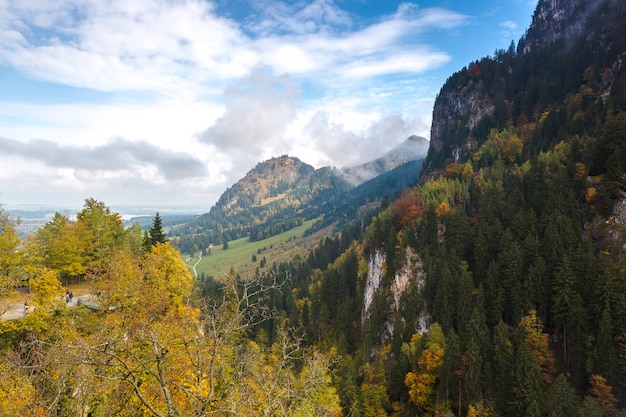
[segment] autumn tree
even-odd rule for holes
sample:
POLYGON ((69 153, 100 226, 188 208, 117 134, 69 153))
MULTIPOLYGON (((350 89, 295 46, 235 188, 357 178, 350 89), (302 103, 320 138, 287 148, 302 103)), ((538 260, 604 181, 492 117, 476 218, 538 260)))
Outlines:
POLYGON ((87 242, 75 222, 71 222, 67 216, 56 212, 54 217, 35 233, 29 237, 26 249, 31 260, 43 267, 57 271, 61 280, 67 284, 68 279, 82 276, 87 270, 86 259, 87 242))
POLYGON ((420 353, 420 346, 423 342, 418 334, 415 334, 410 343, 403 348, 403 352, 410 357, 417 355, 417 361, 415 369, 408 373, 405 378, 405 384, 408 390, 410 400, 425 411, 429 415, 436 409, 436 394, 439 372, 443 364, 444 351, 445 347, 445 337, 439 324, 435 323, 430 328, 424 345, 420 353))
POLYGON ((612 392, 612 388, 607 384, 607 380, 603 376, 597 375, 592 375, 589 380, 590 384, 590 393, 592 397, 596 402, 602 411, 602 417, 612 417, 617 415, 617 407, 618 401, 612 392))
POLYGON ((34 296, 34 302, 38 308, 37 311, 47 311, 58 307, 63 301, 63 290, 56 271, 44 268, 39 272, 37 276, 32 278, 30 284, 30 289, 34 296))
POLYGON ((16 230, 17 221, 7 214, 0 205, 0 316, 12 306, 17 299, 17 294, 14 289, 19 283, 23 275, 21 271, 22 255, 20 248, 21 241, 16 230))
POLYGON ((399 229, 408 225, 413 224, 425 213, 426 209, 423 205, 421 195, 413 193, 407 191, 402 196, 393 203, 392 208, 393 220, 395 225, 399 229))
POLYGON ((41 417, 46 416, 46 409, 36 402, 36 392, 37 388, 33 382, 23 370, 8 358, 0 358, 0 417, 26 416, 41 417))
POLYGON ((543 325, 538 318, 535 310, 531 310, 528 315, 524 316, 520 322, 520 326, 524 327, 528 345, 536 362, 543 379, 547 385, 553 382, 555 371, 555 361, 554 356, 549 346, 549 335, 543 332, 543 325))
POLYGON ((437 207, 435 210, 435 215, 436 213, 437 217, 441 218, 448 214, 449 213, 451 209, 449 203, 446 201, 442 201, 437 207))
MULTIPOLYGON (((192 277, 174 248, 166 243, 153 246, 149 253, 139 255, 128 248, 113 251, 93 286, 100 294, 99 311, 87 316, 92 323, 84 328, 84 320, 73 322, 70 314, 44 333, 34 335, 18 356, 21 369, 35 370, 36 384, 47 387, 31 401, 58 415, 126 416, 137 415, 170 417, 184 415, 308 415, 337 416, 341 414, 338 397, 332 385, 329 371, 333 358, 311 348, 304 348, 298 335, 285 329, 272 346, 265 348, 248 339, 249 333, 255 323, 271 318, 271 312, 264 303, 265 297, 277 285, 276 281, 242 280, 234 274, 224 276, 222 298, 196 305, 192 297, 192 277)), ((43 288, 52 281, 54 270, 33 291, 54 295, 54 290, 43 288)))
POLYGON ((93 272, 98 273, 106 266, 107 260, 111 252, 126 245, 126 232, 120 214, 112 212, 110 208, 105 203, 91 198, 86 199, 82 210, 77 213, 77 232, 85 246, 85 260, 88 270, 93 272))

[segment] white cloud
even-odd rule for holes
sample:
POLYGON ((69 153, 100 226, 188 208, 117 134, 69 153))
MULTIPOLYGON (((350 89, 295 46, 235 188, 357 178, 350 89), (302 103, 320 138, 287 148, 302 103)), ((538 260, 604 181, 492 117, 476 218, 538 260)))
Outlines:
POLYGON ((510 30, 515 30, 519 27, 518 26, 515 22, 510 21, 506 21, 499 24, 502 26, 510 30))
POLYGON ((434 68, 448 61, 451 58, 446 54, 435 51, 431 51, 425 48, 420 48, 407 53, 399 54, 388 56, 382 56, 370 58, 348 63, 340 68, 336 71, 345 79, 360 79, 391 74, 423 72, 429 68, 434 68))
POLYGON ((198 0, 171 2, 166 0, 116 1, 107 2, 74 0, 62 2, 35 2, 13 3, 1 10, 13 18, 0 20, 0 60, 40 80, 105 91, 146 90, 172 95, 196 94, 204 88, 245 76, 260 64, 270 67, 275 74, 320 72, 323 79, 331 75, 337 65, 354 67, 360 61, 365 68, 348 71, 346 75, 366 77, 397 72, 422 72, 425 66, 394 65, 371 71, 372 61, 389 56, 397 62, 415 63, 415 49, 430 66, 443 62, 444 53, 423 47, 407 47, 407 39, 428 30, 458 26, 466 19, 463 15, 441 9, 421 9, 409 4, 402 4, 396 13, 379 22, 352 32, 350 17, 329 0, 317 0, 310 4, 288 5, 282 2, 266 1, 256 6, 265 13, 258 18, 259 22, 249 24, 259 36, 252 38, 246 35, 241 24, 217 15, 211 3, 198 0))
POLYGON ((116 199, 121 191, 135 198, 174 200, 187 198, 215 200, 223 190, 264 158, 290 153, 313 165, 348 165, 375 158, 412 134, 427 135, 431 108, 417 103, 421 97, 434 97, 433 91, 418 94, 421 86, 407 80, 448 63, 450 55, 426 42, 426 32, 452 29, 466 23, 466 16, 439 8, 422 8, 403 2, 394 13, 365 23, 342 9, 332 0, 292 1, 243 1, 252 8, 236 21, 215 3, 203 0, 28 0, 0 0, 0 72, 6 67, 62 92, 62 86, 78 87, 81 93, 97 90, 96 99, 88 96, 61 105, 55 97, 45 97, 48 104, 0 98, 0 149, 0 178, 11 178, 11 194, 36 195, 35 188, 53 184, 39 196, 70 196, 69 190, 92 191, 116 199), (388 76, 396 77, 393 83, 386 82, 388 76))
POLYGON ((409 119, 399 114, 387 114, 365 121, 363 128, 357 131, 348 128, 341 122, 326 112, 319 111, 311 118, 306 126, 305 131, 318 150, 331 165, 340 167, 351 166, 369 161, 378 157, 405 140, 412 134, 419 134, 430 127, 430 118, 418 116, 409 119))
POLYGON ((310 33, 334 32, 336 27, 352 27, 352 21, 349 14, 337 7, 332 0, 315 0, 310 3, 292 3, 270 0, 258 0, 251 3, 255 13, 251 15, 245 25, 246 30, 250 31, 261 37, 267 37, 283 33, 303 34, 310 33))
POLYGON ((137 1, 116 0, 104 3, 97 1, 53 2, 47 7, 42 7, 42 3, 27 2, 12 4, 8 11, 14 17, 10 22, 4 21, 0 36, 0 60, 38 79, 59 83, 105 91, 124 90, 148 90, 171 94, 182 91, 191 91, 213 78, 225 79, 245 75, 249 68, 257 64, 256 55, 246 46, 247 40, 234 22, 214 15, 211 3, 198 0, 172 2, 163 0, 137 1), (20 40, 14 33, 17 29, 23 36, 20 40))
POLYGON ((289 76, 274 77, 260 70, 255 72, 246 80, 225 90, 226 103, 225 112, 207 129, 198 136, 199 141, 209 146, 215 152, 221 152, 229 159, 237 159, 238 163, 231 165, 237 174, 243 174, 255 163, 278 152, 282 154, 288 153, 290 146, 285 136, 286 127, 296 118, 297 87, 289 76))
POLYGON ((518 24, 512 21, 504 21, 499 24, 499 26, 503 28, 500 33, 503 38, 508 39, 513 39, 517 37, 522 33, 519 29, 518 24))
POLYGON ((151 167, 149 178, 158 177, 173 181, 205 175, 205 167, 200 160, 188 153, 164 150, 145 141, 131 141, 121 138, 116 138, 103 145, 95 146, 66 146, 47 140, 35 140, 24 142, 0 137, 0 151, 5 155, 17 156, 24 159, 38 161, 49 167, 65 169, 72 169, 87 173, 86 179, 97 173, 108 173, 123 172, 125 176, 130 173, 139 174, 147 167, 151 167))
POLYGON ((193 136, 215 120, 223 111, 222 106, 208 102, 177 100, 161 100, 148 103, 58 104, 45 104, 10 102, 0 102, 0 120, 7 120, 2 126, 2 135, 23 141, 34 139, 46 139, 69 145, 102 144, 114 137, 122 136, 130 140, 146 140, 163 148, 177 150, 193 147, 193 136))

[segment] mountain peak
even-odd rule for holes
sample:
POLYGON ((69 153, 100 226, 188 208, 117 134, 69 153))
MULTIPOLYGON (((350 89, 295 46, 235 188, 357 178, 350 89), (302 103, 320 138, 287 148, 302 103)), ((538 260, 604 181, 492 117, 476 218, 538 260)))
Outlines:
POLYGON ((297 158, 286 155, 278 157, 273 157, 268 160, 259 163, 241 179, 226 191, 222 196, 215 207, 229 207, 253 205, 262 205, 269 199, 277 198, 295 183, 302 181, 306 181, 310 176, 315 171, 313 167, 303 162, 297 158))
POLYGON ((408 162, 414 161, 424 158, 428 151, 429 143, 428 139, 413 135, 392 149, 382 156, 366 163, 351 167, 343 168, 338 173, 349 183, 356 186, 361 184, 395 168, 408 162))
POLYGON ((521 49, 523 53, 527 53, 533 48, 545 46, 552 43, 556 40, 563 37, 568 38, 580 36, 584 28, 584 18, 580 18, 580 14, 586 13, 593 7, 594 3, 599 3, 605 0, 540 0, 535 10, 530 28, 528 29, 526 38, 522 42, 521 49))

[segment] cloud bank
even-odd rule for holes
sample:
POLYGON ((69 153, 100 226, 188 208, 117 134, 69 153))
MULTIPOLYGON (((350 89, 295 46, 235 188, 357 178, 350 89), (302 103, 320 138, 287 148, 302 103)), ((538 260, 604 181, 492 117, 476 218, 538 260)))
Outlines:
MULTIPOLYGON (((75 0, 37 1, 0 0, 0 75, 16 81, 6 84, 0 107, 0 193, 12 198, 30 191, 31 195, 69 197, 70 189, 102 192, 102 198, 113 203, 129 202, 136 197, 182 204, 191 201, 210 206, 226 188, 262 160, 287 153, 313 165, 350 166, 376 158, 411 135, 428 136, 433 99, 441 84, 433 84, 431 75, 453 58, 440 39, 466 26, 471 19, 462 13, 440 7, 422 8, 416 4, 394 0, 386 13, 366 16, 344 8, 337 1, 207 0, 75 0)), ((502 19, 501 31, 511 33, 519 27, 511 20, 502 19)))
POLYGON ((0 150, 5 156, 17 156, 23 159, 37 161, 49 167, 79 170, 89 174, 94 174, 98 172, 114 172, 119 171, 136 172, 145 166, 151 166, 155 168, 158 176, 166 180, 176 181, 206 175, 206 169, 203 163, 191 155, 181 152, 166 151, 145 141, 129 141, 122 138, 115 139, 103 145, 91 147, 66 146, 47 140, 33 140, 25 142, 4 138, 0 138, 0 150))

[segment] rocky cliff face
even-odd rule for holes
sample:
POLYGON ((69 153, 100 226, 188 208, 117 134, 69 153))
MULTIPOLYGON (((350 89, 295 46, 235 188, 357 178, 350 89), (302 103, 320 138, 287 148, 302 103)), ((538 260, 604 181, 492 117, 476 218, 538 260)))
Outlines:
POLYGON ((596 0, 592 1, 588 0, 543 0, 538 3, 529 29, 526 37, 521 44, 521 49, 523 53, 527 53, 533 48, 541 47, 552 43, 557 39, 562 37, 571 38, 580 36, 583 30, 585 20, 577 17, 581 13, 585 13, 586 6, 602 2, 596 0))
POLYGON ((442 169, 447 164, 459 161, 464 155, 469 158, 472 151, 486 139, 491 128, 502 129, 511 124, 537 122, 542 113, 559 103, 569 94, 576 94, 584 80, 586 67, 603 74, 597 78, 602 86, 596 97, 608 97, 613 81, 613 74, 622 71, 626 58, 623 16, 626 12, 625 2, 616 2, 612 0, 540 0, 536 8, 531 25, 517 46, 472 63, 450 77, 439 93, 434 104, 430 148, 423 175, 442 169), (563 68, 563 62, 568 62, 569 68, 563 68))
MULTIPOLYGON (((420 261, 408 246, 404 251, 404 256, 401 269, 396 273, 387 290, 381 288, 385 271, 385 254, 379 250, 375 251, 368 259, 368 271, 365 283, 362 314, 362 324, 369 317, 371 305, 375 295, 382 290, 385 295, 390 309, 386 312, 385 332, 379 336, 386 340, 391 340, 397 320, 401 319, 397 313, 402 307, 402 297, 411 285, 415 285, 418 292, 423 291, 426 278, 421 260, 420 261)), ((416 323, 410 325, 420 334, 426 331, 429 324, 430 318, 423 307, 416 323)))
MULTIPOLYGON (((450 126, 456 124, 462 120, 469 133, 478 123, 484 117, 493 115, 495 108, 494 99, 484 91, 471 90, 471 86, 466 86, 443 92, 443 89, 437 98, 433 111, 433 119, 431 129, 431 147, 438 151, 440 151, 444 142, 447 138, 447 134, 450 126)), ((453 158, 457 161, 459 151, 463 148, 467 148, 471 147, 472 143, 470 135, 466 135, 460 143, 455 144, 452 154, 453 158)))

